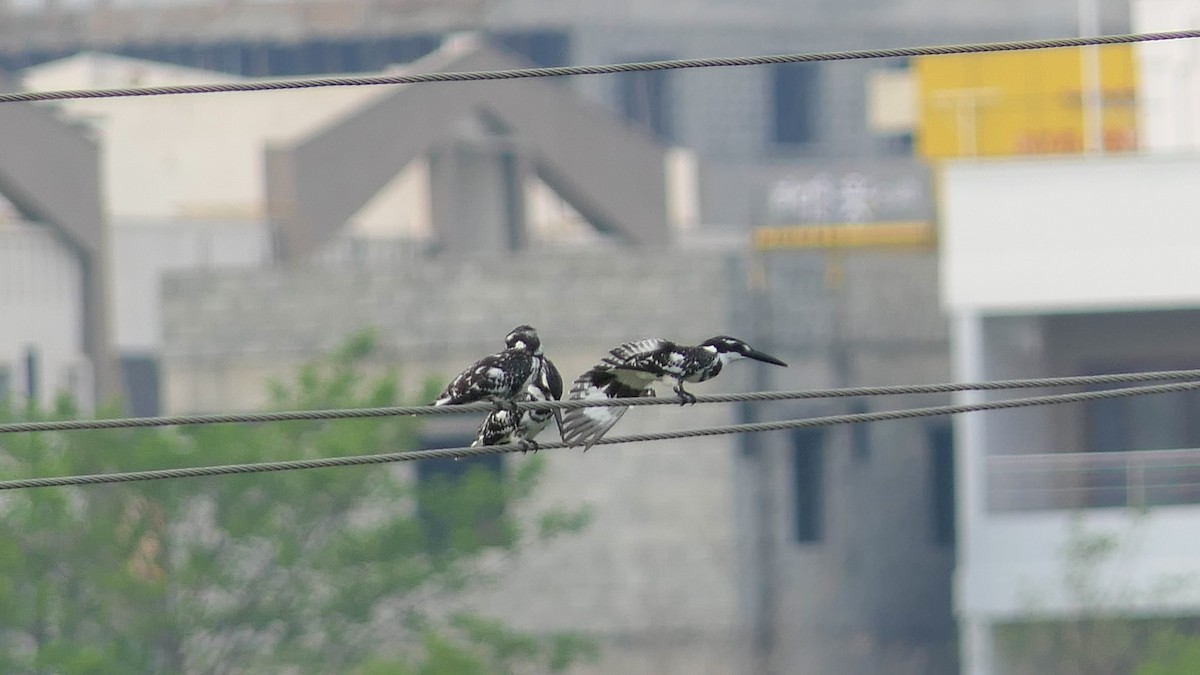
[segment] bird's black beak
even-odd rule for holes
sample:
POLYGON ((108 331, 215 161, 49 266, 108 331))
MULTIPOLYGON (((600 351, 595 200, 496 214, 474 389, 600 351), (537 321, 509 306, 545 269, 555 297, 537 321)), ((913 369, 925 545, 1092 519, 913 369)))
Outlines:
POLYGON ((787 367, 786 363, 778 359, 763 352, 753 349, 749 349, 745 355, 746 357, 767 363, 779 366, 787 367))

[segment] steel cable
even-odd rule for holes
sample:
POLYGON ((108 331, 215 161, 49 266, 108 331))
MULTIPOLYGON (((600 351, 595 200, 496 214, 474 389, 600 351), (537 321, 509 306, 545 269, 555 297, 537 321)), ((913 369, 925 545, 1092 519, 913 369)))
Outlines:
MULTIPOLYGON (((878 422, 1089 401, 1140 395, 1148 395, 1200 390, 1200 381, 1187 382, 1012 399, 974 403, 837 415, 767 422, 726 425, 707 428, 640 434, 600 439, 595 446, 691 438, 732 434, 778 431, 846 424, 878 422)), ((57 487, 283 471, 369 465, 442 458, 462 458, 523 451, 521 444, 430 449, 367 455, 167 469, 68 476, 18 479, 0 481, 0 491, 44 487, 57 487)), ((549 450, 570 447, 560 443, 542 443, 538 447, 549 450)))

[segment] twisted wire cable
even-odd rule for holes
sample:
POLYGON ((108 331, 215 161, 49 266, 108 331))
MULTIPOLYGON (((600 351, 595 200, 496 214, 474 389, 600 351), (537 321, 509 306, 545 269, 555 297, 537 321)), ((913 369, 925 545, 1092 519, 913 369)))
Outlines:
MULTIPOLYGON (((91 430, 234 423, 252 423, 372 418, 397 416, 446 415, 487 412, 495 408, 490 403, 474 403, 456 406, 395 406, 364 408, 226 413, 102 419, 49 420, 0 423, 0 434, 28 432, 91 430)), ((1166 380, 1200 380, 1200 369, 1193 369, 1042 378, 1032 378, 977 382, 856 387, 774 392, 749 392, 697 396, 696 403, 730 403, 886 396, 1054 387, 1107 385, 1166 380)), ((662 405, 678 405, 679 399, 672 397, 645 397, 647 398, 521 402, 515 405, 520 409, 545 410, 565 410, 590 407, 628 407, 662 405)))
POLYGON ((1094 46, 1196 38, 1200 36, 1200 30, 1173 31, 1032 40, 898 48, 837 51, 739 57, 704 58, 650 61, 600 65, 507 69, 499 70, 301 78, 121 88, 0 93, 0 103, 61 100, 280 90, 341 86, 359 86, 503 80, 609 74, 663 70, 757 66, 779 64, 927 56, 1094 46))
MULTIPOLYGON (((600 439, 594 445, 608 445, 680 439, 743 433, 769 432, 836 425, 878 422, 1089 401, 1123 397, 1200 390, 1200 381, 1176 383, 1010 399, 997 401, 815 417, 768 422, 725 425, 706 428, 630 435, 600 439)), ((0 481, 0 491, 45 487, 58 487, 284 471, 381 464, 442 458, 460 458, 509 453, 526 450, 520 443, 490 446, 429 449, 366 455, 195 467, 8 480, 0 481)), ((561 449, 569 447, 562 443, 542 443, 540 449, 561 449)))

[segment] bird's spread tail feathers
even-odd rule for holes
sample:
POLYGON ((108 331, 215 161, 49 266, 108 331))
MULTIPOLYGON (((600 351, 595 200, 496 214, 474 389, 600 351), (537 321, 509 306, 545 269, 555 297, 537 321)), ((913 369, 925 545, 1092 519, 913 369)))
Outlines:
MULTIPOLYGON (((624 415, 628 408, 619 406, 598 406, 568 410, 562 417, 561 431, 563 442, 570 446, 583 445, 586 452, 624 415)), ((569 395, 570 400, 605 400, 615 398, 632 398, 653 395, 653 390, 646 385, 640 388, 623 383, 612 371, 598 365, 575 380, 569 395)))

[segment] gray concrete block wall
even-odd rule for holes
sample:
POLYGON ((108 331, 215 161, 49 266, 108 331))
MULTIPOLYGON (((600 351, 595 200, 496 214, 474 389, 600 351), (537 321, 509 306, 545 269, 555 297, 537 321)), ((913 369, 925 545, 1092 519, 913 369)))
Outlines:
MULTIPOLYGON (((563 251, 496 261, 494 257, 419 260, 402 267, 312 267, 303 269, 175 274, 164 284, 165 337, 164 371, 172 411, 251 407, 266 375, 287 376, 298 362, 316 357, 358 327, 377 326, 385 346, 385 365, 399 365, 412 381, 419 374, 450 376, 473 358, 499 349, 502 336, 520 320, 539 327, 549 354, 568 378, 587 368, 619 342, 655 334, 690 342, 731 330, 728 282, 736 265, 723 253, 671 255, 661 251, 597 253, 563 251)), ((491 561, 497 584, 472 596, 473 606, 528 630, 585 630, 601 638, 606 646, 602 663, 578 672, 717 673, 745 672, 748 666, 747 622, 739 607, 738 580, 746 574, 736 548, 732 467, 736 460, 733 439, 729 437, 548 453, 548 470, 531 512, 554 506, 590 504, 596 517, 584 534, 528 548, 513 559, 491 561)), ((630 410, 614 434, 714 425, 734 421, 731 406, 676 407, 630 410)), ((742 381, 725 378, 697 387, 697 391, 730 391, 742 381)))
MULTIPOLYGON (((777 543, 773 594, 777 598, 775 667, 786 673, 942 674, 956 672, 955 631, 951 600, 954 546, 932 540, 929 431, 949 418, 922 420, 828 427, 825 432, 821 539, 815 543, 798 543, 794 537, 796 499, 791 440, 787 433, 767 435, 774 521, 770 526, 777 543), (856 432, 867 448, 856 447, 856 432)), ((793 367, 769 371, 772 388, 795 389, 946 381, 951 376, 946 323, 937 305, 937 261, 932 252, 847 250, 775 252, 767 260, 775 351, 793 367), (844 354, 844 367, 837 367, 836 354, 844 354)), ((844 399, 775 403, 760 413, 771 419, 946 404, 949 396, 904 396, 851 401, 844 399)), ((756 484, 744 482, 738 499, 753 500, 756 484)))
POLYGON ((554 342, 599 345, 655 334, 698 341, 728 327, 724 291, 728 281, 728 258, 722 254, 689 253, 685 256, 662 252, 599 254, 563 250, 500 260, 487 256, 415 262, 395 267, 315 267, 261 271, 172 274, 164 282, 166 358, 219 359, 241 355, 290 353, 304 356, 331 348, 353 330, 373 325, 383 330, 384 344, 398 356, 493 350, 510 327, 525 321, 539 328, 551 349, 554 342))
POLYGON ((856 341, 937 344, 945 344, 948 340, 948 322, 938 303, 938 282, 936 257, 933 251, 895 252, 868 251, 846 257, 844 262, 846 315, 845 324, 849 338, 856 341))
MULTIPOLYGON (((936 262, 930 253, 847 252, 840 260, 846 276, 838 291, 829 285, 826 254, 779 252, 768 260, 769 319, 759 324, 747 297, 748 260, 718 251, 546 251, 500 260, 490 257, 419 259, 396 265, 320 266, 283 270, 176 274, 164 284, 165 376, 172 411, 250 408, 264 375, 289 373, 295 364, 333 346, 355 327, 377 326, 386 349, 381 365, 399 365, 411 386, 429 374, 447 378, 471 359, 499 348, 499 337, 519 321, 534 323, 567 378, 583 370, 620 341, 653 335, 693 342, 723 331, 754 340, 761 325, 772 331, 764 347, 792 365, 766 369, 768 389, 943 381, 949 376, 948 345, 936 301, 936 262), (848 367, 836 368, 830 357, 840 334, 848 367)), ((601 637, 605 646, 602 664, 579 672, 682 673, 746 673, 752 668, 759 582, 755 538, 760 526, 752 461, 739 450, 744 437, 719 438, 549 453, 548 474, 534 506, 589 503, 596 519, 586 533, 526 550, 515 559, 496 562, 497 585, 472 597, 476 606, 531 630, 581 628, 601 637)), ((778 673, 950 673, 954 665, 953 624, 949 598, 953 551, 930 541, 927 423, 899 422, 868 426, 869 458, 854 457, 849 426, 827 431, 824 540, 811 546, 794 543, 791 438, 785 433, 763 434, 771 464, 772 520, 765 524, 775 541, 773 593, 779 608, 771 623, 778 673)), ((620 434, 737 422, 733 406, 668 407, 631 410, 617 427, 620 434)), ((758 410, 766 420, 843 412, 845 401, 766 404, 758 410)), ((754 382, 752 365, 736 364, 715 381, 692 387, 698 393, 750 389, 754 382)), ((902 397, 869 401, 870 409, 943 403, 945 398, 902 397)))

